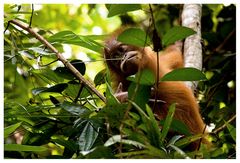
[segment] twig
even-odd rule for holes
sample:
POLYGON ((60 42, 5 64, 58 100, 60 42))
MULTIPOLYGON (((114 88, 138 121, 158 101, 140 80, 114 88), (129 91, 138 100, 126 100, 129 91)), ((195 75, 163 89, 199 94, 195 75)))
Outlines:
POLYGON ((31 15, 30 19, 29 28, 31 28, 33 18, 34 10, 34 5, 32 3, 32 8, 31 15))
POLYGON ((10 24, 9 22, 8 22, 6 27, 4 31, 4 35, 7 30, 10 24))
POLYGON ((218 52, 223 48, 223 47, 229 40, 234 34, 236 31, 236 29, 235 29, 231 31, 220 45, 213 51, 218 52))
POLYGON ((153 33, 153 37, 152 39, 154 47, 153 48, 154 50, 157 54, 157 74, 155 84, 155 90, 156 88, 155 95, 155 101, 153 106, 153 110, 157 109, 156 108, 157 102, 158 91, 159 77, 160 79, 159 74, 159 63, 160 65, 159 60, 159 52, 162 48, 161 44, 162 46, 162 43, 160 37, 159 37, 156 29, 155 20, 153 15, 153 11, 150 3, 149 6, 149 7, 152 19, 153 29, 154 27, 153 33), (157 42, 160 47, 156 45, 158 44, 154 43, 157 42))
POLYGON ((19 21, 12 19, 14 20, 10 20, 9 22, 16 25, 25 30, 31 34, 42 43, 47 47, 53 52, 54 52, 59 60, 75 75, 77 79, 78 79, 86 86, 96 94, 102 101, 106 103, 106 98, 101 94, 96 89, 89 81, 85 79, 77 69, 67 60, 66 60, 62 54, 58 52, 58 50, 54 47, 45 39, 31 28, 30 28, 26 25, 19 21))
MULTIPOLYGON (((198 145, 196 151, 199 151, 200 149, 203 138, 204 137, 201 137, 198 143, 198 145)), ((205 133, 207 126, 206 124, 205 126, 202 133, 203 135, 205 133)), ((195 155, 195 160, 197 157, 197 155, 195 155)))
POLYGON ((233 117, 228 120, 225 124, 218 128, 213 131, 214 134, 218 133, 220 131, 226 127, 227 127, 227 124, 231 123, 234 119, 235 121, 236 115, 233 116, 233 117))

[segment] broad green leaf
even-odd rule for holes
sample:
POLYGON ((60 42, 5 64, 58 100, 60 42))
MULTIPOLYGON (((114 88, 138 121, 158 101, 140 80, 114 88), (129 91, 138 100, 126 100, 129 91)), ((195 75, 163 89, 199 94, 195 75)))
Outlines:
POLYGON ((110 17, 121 14, 124 14, 128 12, 137 10, 141 9, 141 5, 139 4, 110 4, 106 5, 106 6, 109 12, 108 15, 108 17, 110 17))
POLYGON ((226 122, 226 124, 227 128, 230 133, 231 136, 236 143, 236 128, 232 125, 226 122))
POLYGON ((144 70, 139 72, 135 75, 134 75, 127 77, 127 80, 131 81, 135 83, 139 82, 139 84, 143 85, 147 85, 152 86, 155 82, 155 77, 152 71, 148 69, 144 69, 144 70), (140 81, 139 79, 140 77, 140 81))
POLYGON ((64 101, 61 105, 62 108, 70 113, 74 115, 81 115, 85 113, 87 113, 87 111, 83 106, 73 103, 69 103, 71 102, 64 101))
POLYGON ((85 63, 81 60, 76 59, 69 62, 83 75, 85 74, 86 68, 85 63))
POLYGON ((63 83, 62 84, 58 84, 48 88, 46 87, 41 87, 32 89, 32 91, 33 95, 37 95, 44 92, 55 92, 60 93, 66 89, 68 85, 69 84, 63 83))
POLYGON ((147 35, 142 29, 138 28, 129 28, 124 31, 118 36, 117 40, 123 43, 136 46, 142 47, 149 46, 151 44, 150 39, 147 35))
POLYGON ((169 108, 168 113, 167 115, 162 129, 160 141, 163 142, 166 137, 171 125, 175 111, 176 108, 176 104, 174 103, 170 105, 169 108))
POLYGON ((206 80, 206 76, 199 70, 195 68, 191 68, 190 67, 186 68, 182 68, 176 69, 164 75, 160 80, 161 81, 195 81, 206 80))
POLYGON ((79 148, 82 151, 87 151, 91 149, 98 136, 99 132, 99 130, 100 128, 95 127, 91 122, 87 122, 78 140, 79 148))
POLYGON ((12 133, 20 126, 22 122, 20 122, 6 127, 4 129, 4 138, 8 137, 11 133, 12 133))
POLYGON ((4 144, 4 151, 22 151, 37 152, 41 152, 46 151, 49 149, 43 146, 32 146, 28 145, 12 144, 4 144))
POLYGON ((65 140, 61 138, 56 138, 58 139, 51 139, 52 142, 53 140, 53 142, 63 146, 66 148, 67 148, 72 151, 74 151, 78 150, 77 147, 78 147, 75 143, 74 141, 70 140, 65 140))
POLYGON ((72 80, 74 79, 74 76, 67 67, 57 67, 54 71, 58 76, 65 79, 72 80))
POLYGON ((147 103, 148 103, 151 93, 151 87, 146 85, 137 85, 137 84, 132 82, 129 87, 128 90, 128 98, 135 102, 139 107, 143 109, 145 108, 147 103))
POLYGON ((105 80, 104 80, 106 76, 106 72, 107 74, 106 69, 104 69, 99 72, 97 74, 94 79, 94 84, 97 86, 105 83, 105 80))
MULTIPOLYGON (((172 130, 177 132, 178 133, 183 134, 189 136, 192 134, 190 133, 188 127, 181 121, 174 119, 173 119, 170 127, 171 129, 172 130)), ((160 125, 161 125, 163 126, 165 121, 163 120, 160 121, 160 125)))
POLYGON ((190 28, 185 27, 181 26, 176 26, 174 27, 167 31, 167 32, 163 37, 162 42, 164 46, 167 46, 176 42, 177 41, 185 38, 196 33, 195 31, 190 28))

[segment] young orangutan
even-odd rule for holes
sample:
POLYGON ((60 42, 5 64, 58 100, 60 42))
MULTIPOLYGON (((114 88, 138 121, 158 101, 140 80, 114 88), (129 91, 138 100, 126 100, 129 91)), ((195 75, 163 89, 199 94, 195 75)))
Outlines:
MULTIPOLYGON (((143 48, 124 44, 116 40, 120 32, 115 32, 111 37, 105 41, 104 57, 108 66, 110 70, 111 76, 113 76, 113 82, 115 89, 120 86, 121 91, 118 90, 116 95, 120 101, 126 101, 127 95, 127 90, 130 82, 126 80, 127 76, 135 74, 138 70, 149 69, 155 74, 155 78, 157 78, 157 54, 149 47, 145 47, 143 48)), ((167 115, 169 106, 173 103, 176 103, 176 108, 174 118, 181 121, 188 126, 189 129, 192 134, 200 134, 204 133, 205 125, 199 112, 199 106, 195 98, 193 93, 183 82, 177 81, 168 81, 164 82, 159 82, 157 89, 153 87, 152 97, 150 98, 155 99, 155 92, 158 100, 164 102, 158 102, 156 107, 153 110, 158 119, 164 119, 167 115)), ((177 45, 170 45, 161 52, 159 54, 159 78, 163 77, 167 73, 177 68, 183 67, 183 60, 182 53, 180 49, 177 45)), ((193 143, 194 148, 198 147, 199 141, 193 143)), ((152 107, 154 105, 148 104, 152 107)))

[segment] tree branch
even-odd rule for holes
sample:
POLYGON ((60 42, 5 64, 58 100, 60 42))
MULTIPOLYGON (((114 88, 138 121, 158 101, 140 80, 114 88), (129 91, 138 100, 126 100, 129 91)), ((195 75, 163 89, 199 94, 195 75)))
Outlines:
POLYGON ((229 119, 226 123, 223 123, 225 124, 221 126, 213 131, 214 135, 215 134, 222 130, 226 127, 227 127, 227 124, 229 124, 234 120, 236 119, 236 115, 235 115, 229 119))
MULTIPOLYGON (((182 26, 184 26, 192 29, 197 32, 197 33, 186 38, 184 44, 184 63, 185 67, 191 67, 196 68, 200 70, 202 70, 202 54, 201 35, 201 15, 202 11, 201 6, 200 4, 186 4, 183 6, 182 19, 182 26)), ((186 82, 186 85, 194 91, 195 91, 196 88, 198 83, 197 81, 193 82, 186 82)))
POLYGON ((31 34, 42 43, 47 47, 53 52, 55 53, 58 59, 59 60, 74 74, 77 79, 78 79, 86 86, 98 96, 102 101, 106 103, 106 98, 100 93, 98 91, 89 81, 85 79, 77 69, 67 60, 64 57, 61 53, 59 53, 57 49, 53 46, 45 39, 31 28, 19 21, 12 19, 14 20, 10 20, 9 22, 18 26, 24 30, 25 30, 31 34))

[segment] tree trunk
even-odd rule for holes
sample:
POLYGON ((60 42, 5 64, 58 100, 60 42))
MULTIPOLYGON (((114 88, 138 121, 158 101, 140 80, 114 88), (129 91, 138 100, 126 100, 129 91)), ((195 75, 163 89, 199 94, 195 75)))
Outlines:
MULTIPOLYGON (((186 38, 184 44, 184 66, 187 67, 191 67, 196 68, 200 70, 202 70, 202 54, 201 35, 201 15, 202 11, 201 7, 203 7, 199 4, 186 4, 183 6, 182 19, 182 26, 188 27, 193 29, 193 30, 197 32, 197 33, 186 38)), ((191 89, 192 89, 194 92, 197 87, 198 82, 196 81, 192 82, 186 82, 186 85, 191 89)))

